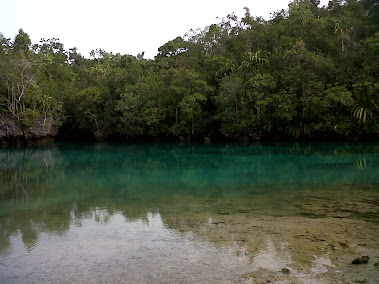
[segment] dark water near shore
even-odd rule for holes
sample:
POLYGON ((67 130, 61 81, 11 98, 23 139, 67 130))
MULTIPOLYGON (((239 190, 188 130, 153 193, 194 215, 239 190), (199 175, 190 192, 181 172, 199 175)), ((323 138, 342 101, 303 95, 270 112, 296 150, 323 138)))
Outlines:
POLYGON ((233 282, 262 283, 267 280, 287 283, 328 283, 332 280, 347 283, 364 280, 373 284, 377 279, 378 271, 373 265, 378 261, 379 199, 379 143, 294 143, 238 145, 146 144, 87 144, 57 143, 49 146, 0 149, 0 283, 29 283, 33 282, 54 283, 80 282, 169 283, 229 283, 233 282), (351 259, 363 253, 370 256, 370 263, 359 267, 351 265, 351 259), (279 271, 285 267, 292 271, 288 276, 279 271))

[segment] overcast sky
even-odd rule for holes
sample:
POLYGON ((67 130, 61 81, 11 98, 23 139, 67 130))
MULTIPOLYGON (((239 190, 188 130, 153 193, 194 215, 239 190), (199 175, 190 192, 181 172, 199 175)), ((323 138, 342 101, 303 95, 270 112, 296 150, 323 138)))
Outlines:
MULTIPOLYGON (((159 47, 178 36, 182 36, 190 29, 202 28, 217 22, 217 17, 221 18, 234 11, 240 18, 244 13, 243 7, 249 7, 252 15, 261 16, 268 19, 271 12, 282 9, 286 9, 290 0, 189 0, 185 1, 163 0, 136 0, 132 1, 126 0, 63 0, 0 0, 0 31, 5 37, 13 39, 20 28, 29 34, 33 43, 38 43, 41 38, 59 38, 66 48, 77 47, 84 56, 88 57, 90 51, 96 48, 102 48, 109 52, 136 55, 145 50, 145 57, 152 58, 156 55, 159 47)), ((326 5, 329 0, 321 0, 321 4, 326 5)))

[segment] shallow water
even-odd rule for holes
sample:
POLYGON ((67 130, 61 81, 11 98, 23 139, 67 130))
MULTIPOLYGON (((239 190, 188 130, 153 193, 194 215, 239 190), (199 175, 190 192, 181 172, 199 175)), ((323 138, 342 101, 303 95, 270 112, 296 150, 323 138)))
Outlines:
POLYGON ((250 145, 132 144, 87 144, 57 143, 49 146, 0 149, 0 283, 27 283, 31 282, 56 283, 78 282, 89 283, 117 282, 132 283, 267 283, 353 283, 359 280, 374 284, 378 279, 378 269, 374 266, 379 260, 378 234, 379 224, 379 143, 254 144, 250 145), (351 260, 362 255, 369 255, 369 264, 352 265, 351 260), (282 267, 290 270, 289 274, 281 273, 282 267))

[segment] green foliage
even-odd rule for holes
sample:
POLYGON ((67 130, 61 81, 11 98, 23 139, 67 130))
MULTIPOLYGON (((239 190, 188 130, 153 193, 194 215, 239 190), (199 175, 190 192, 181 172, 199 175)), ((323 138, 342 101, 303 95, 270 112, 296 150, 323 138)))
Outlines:
POLYGON ((142 110, 143 106, 139 101, 138 96, 131 92, 122 94, 121 99, 117 105, 117 110, 122 112, 121 121, 121 126, 120 133, 129 136, 133 137, 144 134, 144 118, 142 114, 142 110))
POLYGON ((26 109, 20 116, 20 120, 19 120, 22 127, 22 128, 27 129, 31 129, 34 125, 37 120, 38 119, 40 118, 40 114, 38 111, 31 109, 26 109))
POLYGON ((16 36, 13 43, 13 47, 14 51, 19 52, 26 52, 28 51, 30 46, 31 46, 31 41, 29 35, 22 30, 24 29, 20 29, 18 34, 16 36))
POLYGON ((354 108, 353 113, 353 117, 360 120, 364 123, 369 119, 372 118, 372 114, 371 113, 368 109, 363 107, 359 105, 355 105, 354 108))
POLYGON ((83 136, 91 134, 101 138, 112 136, 136 137, 141 136, 206 136, 213 135, 237 138, 260 135, 269 137, 288 136, 298 139, 309 139, 333 135, 376 135, 379 131, 378 111, 379 99, 379 37, 378 6, 373 0, 351 1, 329 1, 328 7, 321 7, 317 0, 295 0, 290 3, 288 10, 277 11, 268 22, 261 18, 252 16, 248 7, 242 20, 232 13, 203 29, 188 32, 185 36, 176 38, 161 46, 154 60, 146 60, 143 53, 136 56, 109 53, 100 48, 93 50, 89 59, 79 55, 75 47, 67 51, 58 39, 42 39, 39 44, 32 46, 28 34, 21 29, 13 41, 0 35, 0 115, 13 116, 26 127, 32 127, 36 121, 53 117, 69 135, 73 133, 83 136))
POLYGON ((182 53, 187 51, 189 49, 187 48, 188 44, 180 37, 177 37, 177 38, 169 42, 162 46, 158 49, 159 52, 157 56, 158 58, 160 57, 164 58, 165 57, 169 57, 181 54, 182 53))
POLYGON ((215 97, 215 102, 218 108, 218 114, 217 118, 221 121, 222 128, 221 129, 222 133, 227 134, 237 135, 240 131, 240 123, 241 99, 243 92, 242 79, 238 76, 233 74, 222 79, 218 93, 215 97))
POLYGON ((76 118, 78 119, 80 128, 85 130, 98 131, 104 126, 102 117, 104 113, 103 109, 104 101, 103 90, 98 87, 90 87, 73 95, 74 109, 72 110, 76 118))
POLYGON ((287 130, 289 134, 290 135, 295 138, 306 137, 310 138, 312 133, 311 127, 306 123, 302 121, 300 121, 296 124, 295 124, 288 126, 287 130))

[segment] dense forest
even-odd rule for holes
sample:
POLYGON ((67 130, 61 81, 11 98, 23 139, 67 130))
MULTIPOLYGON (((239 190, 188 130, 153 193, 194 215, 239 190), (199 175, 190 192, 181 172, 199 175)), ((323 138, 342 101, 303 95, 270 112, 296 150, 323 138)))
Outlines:
POLYGON ((21 29, 12 41, 0 35, 0 140, 15 140, 10 124, 17 125, 24 140, 29 138, 24 134, 38 127, 48 127, 56 129, 42 134, 68 139, 158 139, 200 140, 319 139, 349 137, 378 137, 379 129, 378 113, 379 99, 379 6, 377 0, 331 0, 327 6, 320 7, 318 0, 295 0, 289 4, 288 9, 274 12, 269 20, 253 16, 247 7, 241 19, 231 13, 217 23, 200 30, 192 30, 160 47, 154 60, 144 58, 143 52, 137 56, 114 54, 99 48, 92 51, 89 58, 85 58, 74 48, 67 50, 58 39, 43 39, 37 44, 32 45, 29 35, 21 29))

